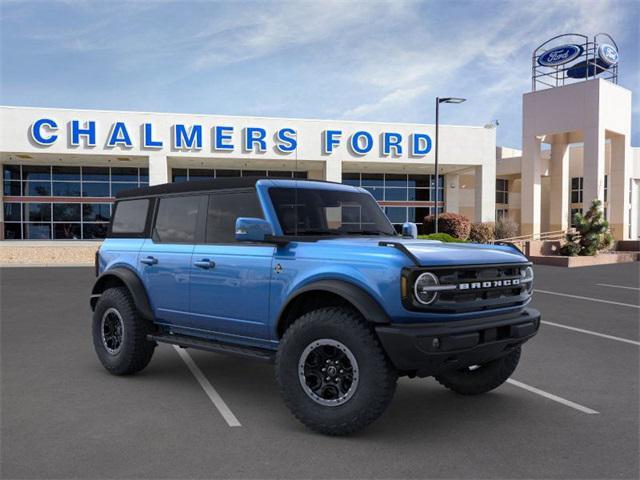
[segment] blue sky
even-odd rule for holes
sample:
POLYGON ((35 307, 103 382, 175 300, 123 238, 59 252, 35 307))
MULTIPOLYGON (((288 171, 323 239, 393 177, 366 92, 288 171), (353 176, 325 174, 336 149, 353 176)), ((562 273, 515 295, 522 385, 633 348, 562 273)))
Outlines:
POLYGON ((390 2, 306 1, 300 2, 248 1, 157 1, 135 2, 71 0, 57 2, 0 0, 1 77, 0 104, 9 105, 312 118, 433 123, 435 95, 468 97, 466 104, 444 106, 442 123, 480 125, 499 119, 498 144, 519 147, 521 143, 521 94, 530 90, 531 51, 539 44, 558 33, 575 32, 591 35, 603 31, 612 34, 620 48, 620 84, 634 91, 634 145, 640 145, 640 47, 639 42, 640 4, 637 0, 601 1, 572 0, 554 1, 396 1, 390 2))

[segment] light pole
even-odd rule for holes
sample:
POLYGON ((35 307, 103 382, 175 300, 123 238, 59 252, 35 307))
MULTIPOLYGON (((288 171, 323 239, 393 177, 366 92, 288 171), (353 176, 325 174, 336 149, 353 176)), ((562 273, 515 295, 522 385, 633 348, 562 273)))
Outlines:
POLYGON ((438 161, 438 151, 439 143, 438 139, 439 135, 439 107, 440 103, 451 103, 456 104, 463 103, 467 99, 455 97, 443 97, 445 98, 436 97, 436 113, 435 136, 435 216, 434 214, 435 222, 435 233, 438 233, 438 205, 439 193, 438 188, 439 184, 438 169, 439 166, 438 161))

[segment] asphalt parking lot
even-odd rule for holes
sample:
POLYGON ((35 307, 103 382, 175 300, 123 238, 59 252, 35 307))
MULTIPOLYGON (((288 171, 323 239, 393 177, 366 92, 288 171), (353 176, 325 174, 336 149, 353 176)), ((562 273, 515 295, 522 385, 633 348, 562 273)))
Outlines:
POLYGON ((364 432, 345 438, 322 437, 307 430, 292 417, 279 397, 271 366, 248 360, 189 350, 190 358, 222 398, 240 425, 230 427, 175 349, 161 344, 147 370, 133 377, 112 377, 99 364, 91 344, 88 296, 94 277, 90 268, 13 268, 0 270, 1 404, 1 478, 639 478, 640 269, 637 263, 575 269, 536 266, 535 307, 542 311, 544 323, 538 336, 525 346, 521 362, 510 383, 484 396, 467 398, 447 391, 431 379, 401 379, 393 402, 384 416, 364 432))

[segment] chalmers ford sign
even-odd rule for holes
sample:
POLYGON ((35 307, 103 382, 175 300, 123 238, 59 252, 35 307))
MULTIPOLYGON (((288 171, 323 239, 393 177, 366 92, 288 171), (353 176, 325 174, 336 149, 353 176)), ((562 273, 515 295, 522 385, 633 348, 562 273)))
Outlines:
MULTIPOLYGON (((161 131, 152 122, 135 125, 122 121, 115 121, 105 126, 91 120, 85 121, 75 120, 65 123, 59 122, 52 118, 38 118, 30 126, 29 131, 30 139, 37 145, 45 148, 59 142, 61 130, 65 128, 69 146, 75 147, 95 147, 99 142, 107 148, 118 148, 126 149, 134 147, 134 134, 138 135, 140 142, 135 145, 144 150, 155 150, 170 148, 175 151, 201 151, 206 148, 219 152, 232 152, 237 151, 258 153, 272 151, 279 155, 287 155, 296 151, 298 147, 297 131, 293 128, 284 127, 271 131, 259 126, 250 126, 239 129, 239 135, 235 135, 237 127, 229 125, 173 124, 168 131, 161 131)), ((340 145, 345 144, 354 155, 362 156, 377 153, 384 156, 397 156, 405 154, 416 157, 421 157, 429 154, 432 148, 432 138, 426 133, 403 134, 396 132, 382 132, 379 136, 365 130, 359 130, 345 135, 342 129, 326 129, 321 132, 322 154, 331 155, 340 145)))

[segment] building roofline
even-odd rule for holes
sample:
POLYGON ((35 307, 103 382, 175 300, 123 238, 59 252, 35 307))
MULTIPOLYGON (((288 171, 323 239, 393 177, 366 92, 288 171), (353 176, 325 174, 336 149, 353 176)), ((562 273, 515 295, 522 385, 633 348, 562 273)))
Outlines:
MULTIPOLYGON (((142 115, 187 116, 222 117, 232 119, 280 120, 307 122, 337 122, 355 124, 390 125, 401 125, 427 127, 435 127, 434 123, 391 122, 358 120, 332 119, 308 118, 278 117, 272 117, 249 115, 234 115, 203 113, 187 113, 165 112, 142 111, 120 110, 89 109, 87 108, 71 108, 23 106, 15 105, 0 105, 0 108, 32 110, 48 110, 46 109, 74 112, 88 112, 111 113, 134 114, 142 115)), ((440 127, 468 128, 477 129, 485 129, 485 126, 473 125, 454 125, 441 123, 440 127)))

